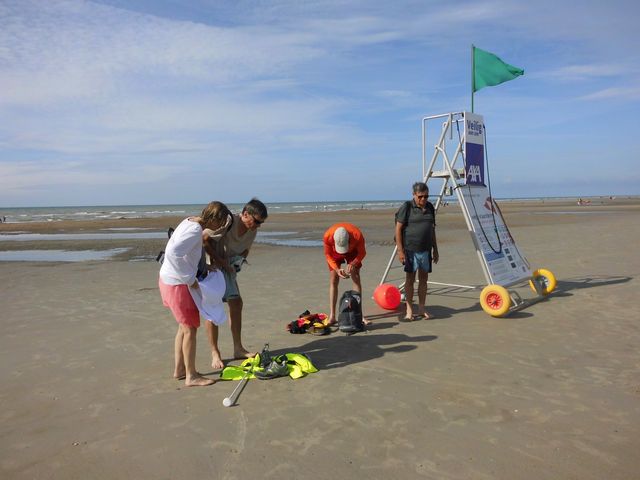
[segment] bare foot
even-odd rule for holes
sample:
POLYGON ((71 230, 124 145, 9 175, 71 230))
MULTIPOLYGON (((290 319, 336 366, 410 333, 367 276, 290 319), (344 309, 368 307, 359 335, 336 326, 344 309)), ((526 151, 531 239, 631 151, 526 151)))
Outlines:
POLYGON ((221 357, 220 352, 212 352, 212 361, 211 365, 214 370, 219 370, 224 368, 224 363, 221 357))
MULTIPOLYGON (((181 371, 183 372, 178 371, 174 372, 173 378, 179 380, 185 380, 186 378, 186 370, 181 371)), ((200 372, 196 372, 197 375, 201 375, 201 373, 200 372)))
POLYGON ((429 319, 433 318, 431 314, 429 313, 430 312, 424 311, 418 315, 418 317, 425 320, 429 320, 429 319))
POLYGON ((198 374, 185 378, 185 386, 191 387, 192 386, 205 386, 212 385, 215 381, 211 379, 202 376, 198 374))
POLYGON ((324 323, 328 326, 333 326, 337 324, 337 322, 335 318, 329 318, 331 319, 326 319, 328 320, 324 323))
POLYGON ((371 325, 372 323, 373 322, 363 317, 362 320, 364 325, 371 325))
POLYGON ((405 316, 405 320, 412 320, 413 318, 413 311, 412 306, 408 305, 407 304, 405 316))
POLYGON ((242 346, 240 349, 234 350, 234 358, 237 359, 241 359, 252 358, 256 356, 258 352, 250 352, 245 349, 242 346))

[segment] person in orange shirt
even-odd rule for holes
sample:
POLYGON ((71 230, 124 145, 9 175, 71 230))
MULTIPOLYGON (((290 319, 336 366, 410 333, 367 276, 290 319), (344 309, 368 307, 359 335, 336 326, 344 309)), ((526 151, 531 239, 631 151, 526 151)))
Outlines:
MULTIPOLYGON (((329 296, 330 304, 329 324, 337 324, 336 315, 337 293, 340 278, 346 279, 351 277, 354 290, 362 294, 360 271, 364 257, 366 256, 365 241, 363 234, 357 227, 349 223, 338 223, 333 225, 325 232, 323 237, 324 251, 330 274, 329 296), (343 262, 347 265, 342 267, 343 262)), ((363 323, 368 326, 371 322, 363 316, 363 323)))

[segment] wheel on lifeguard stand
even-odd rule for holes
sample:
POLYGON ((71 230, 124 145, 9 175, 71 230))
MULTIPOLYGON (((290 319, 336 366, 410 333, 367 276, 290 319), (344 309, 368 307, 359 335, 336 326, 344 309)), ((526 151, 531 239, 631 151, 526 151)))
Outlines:
POLYGON ((557 285, 556 279, 552 272, 548 270, 544 269, 538 269, 533 272, 532 279, 528 282, 532 290, 542 296, 545 296, 549 294, 554 291, 557 285))
POLYGON ((508 312, 511 306, 512 302, 511 298, 507 290, 503 286, 493 284, 485 287, 480 294, 480 303, 483 310, 488 314, 494 317, 502 317, 508 312))

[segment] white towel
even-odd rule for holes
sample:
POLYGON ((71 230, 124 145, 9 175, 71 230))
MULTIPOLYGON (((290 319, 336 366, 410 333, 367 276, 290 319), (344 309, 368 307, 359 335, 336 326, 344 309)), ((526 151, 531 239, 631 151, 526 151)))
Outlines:
POLYGON ((205 279, 199 282, 199 288, 188 287, 195 303, 202 316, 216 325, 222 325, 226 320, 226 315, 222 299, 224 295, 226 287, 224 276, 220 270, 210 272, 205 279))

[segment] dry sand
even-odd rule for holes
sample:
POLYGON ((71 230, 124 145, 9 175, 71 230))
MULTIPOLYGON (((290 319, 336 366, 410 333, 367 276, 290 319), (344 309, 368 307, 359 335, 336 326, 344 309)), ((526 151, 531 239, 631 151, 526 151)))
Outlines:
MULTIPOLYGON (((156 287, 158 265, 153 262, 110 261, 74 263, 0 262, 2 335, 0 342, 0 478, 71 479, 169 479, 192 478, 230 479, 389 479, 635 479, 640 477, 640 332, 639 271, 640 206, 634 201, 618 201, 578 208, 574 203, 506 205, 502 207, 514 237, 534 268, 547 267, 558 277, 558 290, 549 298, 501 320, 487 316, 479 307, 477 291, 451 292, 434 288, 428 301, 435 320, 399 323, 402 312, 384 312, 369 298, 391 255, 392 213, 360 211, 271 216, 264 230, 300 232, 315 240, 335 220, 352 221, 362 228, 369 242, 364 269, 365 311, 375 324, 368 332, 348 337, 337 333, 324 337, 287 334, 284 326, 304 310, 327 311, 327 272, 321 249, 256 245, 239 279, 245 300, 244 343, 257 351, 268 341, 273 352, 306 351, 321 371, 300 380, 250 381, 234 408, 223 408, 222 401, 237 384, 223 381, 207 388, 187 388, 171 377, 175 321, 161 305, 156 287)), ((482 284, 483 277, 457 207, 449 206, 440 211, 438 222, 441 261, 431 278, 435 281, 482 284)), ((56 229, 93 231, 110 225, 166 228, 179 219, 20 225, 20 230, 50 232, 56 229)), ((90 247, 135 246, 131 255, 156 253, 163 241, 114 241, 90 247)), ((199 334, 197 366, 207 374, 210 359, 204 334, 199 334)), ((230 332, 226 326, 220 331, 223 357, 231 352, 230 332)), ((87 242, 64 242, 65 248, 87 248, 87 242)), ((2 248, 34 248, 18 242, 2 244, 2 248)), ((15 230, 16 225, 1 225, 0 231, 15 230)))

